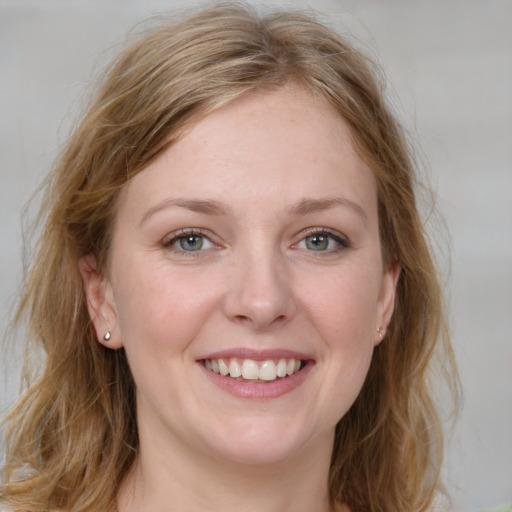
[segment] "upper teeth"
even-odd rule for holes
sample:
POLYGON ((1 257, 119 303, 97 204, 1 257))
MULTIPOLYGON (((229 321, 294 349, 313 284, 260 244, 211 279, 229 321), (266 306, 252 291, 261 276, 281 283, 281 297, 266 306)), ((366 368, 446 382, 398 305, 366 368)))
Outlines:
POLYGON ((301 361, 297 359, 283 359, 275 360, 271 359, 262 361, 257 361, 249 359, 239 360, 235 358, 226 359, 220 358, 218 359, 206 359, 205 364, 206 368, 218 374, 235 378, 241 377, 248 380, 254 380, 273 381, 278 377, 282 378, 295 373, 300 369, 301 361))

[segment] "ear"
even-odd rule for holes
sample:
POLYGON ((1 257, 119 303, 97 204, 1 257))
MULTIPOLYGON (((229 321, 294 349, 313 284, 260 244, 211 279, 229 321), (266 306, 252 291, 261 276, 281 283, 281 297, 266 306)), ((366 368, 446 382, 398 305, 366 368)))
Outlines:
POLYGON ((382 283, 380 294, 377 307, 376 324, 375 346, 379 344, 385 337, 387 328, 393 315, 397 284, 401 271, 400 264, 396 263, 390 266, 383 274, 382 283))
POLYGON ((95 329, 97 338, 99 342, 109 348, 117 349, 123 346, 117 324, 117 316, 113 294, 111 286, 106 276, 99 272, 96 259, 92 254, 83 257, 79 261, 79 268, 84 286, 89 314, 95 329), (111 337, 107 340, 103 338, 108 331, 111 337))

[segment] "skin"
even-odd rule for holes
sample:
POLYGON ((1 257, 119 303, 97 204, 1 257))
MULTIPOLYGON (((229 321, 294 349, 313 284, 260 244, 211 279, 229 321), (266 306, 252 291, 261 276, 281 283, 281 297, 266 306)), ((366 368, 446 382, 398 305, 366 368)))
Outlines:
POLYGON ((329 510, 327 480, 335 426, 357 397, 367 373, 372 354, 391 318, 399 268, 383 268, 378 225, 375 175, 354 151, 348 126, 320 100, 299 88, 288 87, 244 96, 203 119, 165 153, 128 183, 120 197, 108 275, 97 274, 92 255, 80 263, 91 316, 100 342, 113 349, 125 348, 136 385, 140 451, 135 467, 122 484, 119 496, 119 511, 144 510, 165 511, 172 502, 176 510, 313 511, 329 510), (240 350, 293 351, 307 356, 310 365, 299 383, 279 396, 265 397, 262 383, 263 396, 238 396, 215 384, 202 362, 209 353, 240 350), (191 251, 186 238, 191 228, 198 251, 191 251), (102 340, 106 330, 113 334, 108 343, 102 340))

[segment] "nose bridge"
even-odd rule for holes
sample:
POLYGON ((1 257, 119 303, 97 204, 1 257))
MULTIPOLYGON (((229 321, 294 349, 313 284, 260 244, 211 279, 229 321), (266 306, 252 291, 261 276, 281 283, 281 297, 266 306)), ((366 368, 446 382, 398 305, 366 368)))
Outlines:
POLYGON ((233 262, 232 277, 226 299, 226 312, 232 320, 245 323, 258 330, 265 330, 287 321, 293 316, 295 309, 295 304, 285 257, 277 247, 268 240, 262 239, 244 245, 244 248, 238 251, 233 262))

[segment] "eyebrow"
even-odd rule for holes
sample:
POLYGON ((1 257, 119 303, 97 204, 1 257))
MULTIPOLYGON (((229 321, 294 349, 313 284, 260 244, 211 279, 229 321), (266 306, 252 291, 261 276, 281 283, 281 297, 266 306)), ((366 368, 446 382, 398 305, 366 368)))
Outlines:
POLYGON ((359 215, 366 222, 368 221, 368 217, 362 207, 356 203, 346 198, 334 197, 333 198, 317 199, 303 199, 295 205, 290 208, 289 212, 292 214, 301 216, 328 210, 337 206, 347 207, 359 215))
POLYGON ((227 214, 228 210, 227 206, 217 201, 213 200, 183 199, 179 198, 170 198, 172 199, 167 199, 159 203, 145 212, 139 224, 143 223, 151 216, 160 211, 173 206, 184 208, 194 212, 210 215, 223 215, 227 214))
MULTIPOLYGON (((144 213, 139 224, 143 223, 150 217, 162 210, 172 207, 178 207, 187 209, 194 212, 209 215, 226 215, 230 210, 228 206, 220 202, 213 200, 207 200, 176 198, 170 198, 164 200, 151 208, 144 213)), ((356 203, 346 198, 334 197, 333 198, 313 199, 303 199, 291 207, 288 211, 289 215, 304 216, 312 213, 316 213, 331 209, 335 207, 340 206, 350 209, 356 213, 367 223, 368 218, 362 207, 356 203)))

